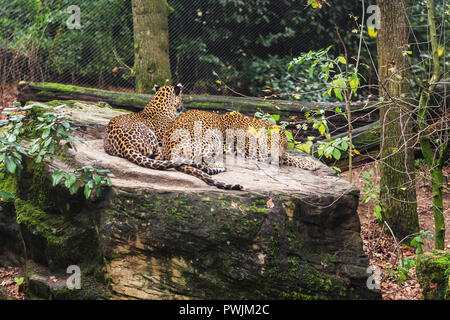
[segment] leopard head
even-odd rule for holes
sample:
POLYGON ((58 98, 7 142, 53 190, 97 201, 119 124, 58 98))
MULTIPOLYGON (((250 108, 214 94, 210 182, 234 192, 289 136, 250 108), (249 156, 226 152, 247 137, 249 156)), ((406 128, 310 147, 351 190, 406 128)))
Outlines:
POLYGON ((183 94, 182 93, 182 85, 180 84, 174 86, 165 85, 160 87, 155 85, 156 92, 153 98, 150 102, 140 114, 149 121, 153 123, 154 133, 157 135, 158 139, 162 139, 165 131, 177 117, 177 113, 181 111, 182 107, 183 94))
POLYGON ((173 120, 177 117, 177 112, 181 112, 182 106, 183 97, 182 90, 183 86, 179 84, 175 86, 166 85, 162 86, 155 85, 154 89, 156 92, 153 98, 150 102, 146 107, 147 111, 154 115, 156 115, 160 118, 168 118, 173 120))

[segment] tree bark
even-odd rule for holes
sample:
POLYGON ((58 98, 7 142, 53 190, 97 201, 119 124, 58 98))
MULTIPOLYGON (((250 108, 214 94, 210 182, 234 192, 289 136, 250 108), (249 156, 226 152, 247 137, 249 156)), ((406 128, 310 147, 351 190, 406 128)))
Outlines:
POLYGON ((376 4, 380 7, 381 23, 381 28, 378 32, 377 44, 380 97, 384 97, 385 101, 380 110, 381 134, 381 159, 380 163, 381 187, 380 198, 384 208, 384 218, 397 237, 401 238, 419 231, 416 196, 413 143, 414 137, 412 109, 408 103, 409 91, 409 71, 410 67, 409 58, 405 51, 408 51, 408 24, 406 8, 406 0, 378 0, 376 4))
POLYGON ((134 42, 135 56, 134 71, 136 78, 136 91, 139 93, 147 93, 151 92, 155 84, 162 85, 171 78, 169 58, 168 23, 169 8, 166 0, 133 0, 132 4, 134 31, 134 42))
MULTIPOLYGON (((433 0, 427 0, 428 22, 429 32, 431 47, 431 55, 433 59, 433 64, 432 75, 428 82, 428 88, 424 89, 421 93, 418 109, 418 125, 420 132, 420 142, 422 153, 426 162, 430 169, 432 182, 433 209, 435 225, 435 248, 441 250, 445 250, 445 225, 443 199, 443 166, 446 159, 449 148, 448 125, 448 121, 445 110, 443 110, 443 119, 439 120, 430 126, 428 123, 430 117, 429 110, 429 103, 438 83, 442 76, 438 52, 439 48, 437 40, 435 17, 434 11, 435 11, 433 0), (440 143, 433 146, 432 140, 437 138, 440 143)), ((443 90, 445 91, 445 84, 443 90)))

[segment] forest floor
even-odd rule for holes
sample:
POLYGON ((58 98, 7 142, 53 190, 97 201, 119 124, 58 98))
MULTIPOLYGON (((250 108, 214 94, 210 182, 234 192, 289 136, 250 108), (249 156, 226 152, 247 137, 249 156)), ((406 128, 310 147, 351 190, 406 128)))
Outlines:
MULTIPOLYGON (((401 258, 410 257, 412 258, 415 254, 415 248, 409 247, 411 238, 409 238, 397 246, 396 242, 402 240, 394 238, 386 226, 381 227, 374 215, 374 203, 370 202, 365 204, 360 203, 358 207, 358 213, 361 223, 361 237, 363 241, 363 248, 370 261, 370 265, 380 268, 381 272, 381 281, 380 285, 383 300, 419 300, 423 299, 419 283, 418 284, 415 268, 411 268, 408 272, 408 279, 400 282, 396 274, 392 274, 392 271, 396 269, 401 258)), ((429 231, 434 235, 434 224, 431 183, 429 171, 422 167, 418 172, 416 183, 416 190, 420 230, 429 231)), ((372 185, 379 185, 379 169, 375 162, 371 162, 353 170, 352 179, 352 183, 361 189, 360 201, 363 196, 363 188, 366 182, 362 175, 362 171, 368 171, 373 169, 375 174, 372 178, 372 185)), ((446 241, 445 245, 446 251, 450 251, 450 192, 444 189, 443 200, 444 198, 444 211, 446 230, 446 241)), ((425 239, 423 248, 424 252, 430 252, 434 247, 434 242, 429 239, 425 239)), ((449 176, 450 172, 450 166, 444 167, 444 176, 449 176)), ((344 172, 340 176, 345 179, 348 179, 348 172, 344 172)))
MULTIPOLYGON (((399 282, 396 275, 391 272, 397 268, 400 257, 412 257, 415 253, 414 248, 409 247, 409 240, 398 245, 389 231, 387 227, 381 227, 374 216, 374 203, 369 202, 365 204, 359 203, 358 212, 361 223, 361 235, 364 250, 369 258, 371 265, 381 269, 381 278, 380 285, 383 300, 419 300, 423 299, 414 268, 409 270, 407 280, 399 282)), ((430 230, 434 235, 434 222, 432 206, 431 183, 429 179, 429 170, 418 170, 418 175, 416 187, 420 230, 430 230)), ((23 285, 17 283, 24 274, 20 267, 0 267, 0 300, 3 292, 11 299, 25 300, 23 285)), ((375 173, 372 179, 372 185, 379 184, 379 171, 376 163, 372 162, 363 165, 353 170, 353 184, 361 189, 361 199, 363 195, 363 188, 366 183, 362 175, 362 171, 369 171, 372 167, 375 173)), ((444 189, 444 204, 446 227, 446 251, 450 251, 450 192, 444 189)), ((12 102, 16 101, 17 91, 15 87, 7 86, 6 90, 0 92, 0 110, 5 106, 11 106, 12 102)), ((426 253, 433 249, 433 242, 427 238, 423 248, 426 253)), ((444 175, 448 177, 450 173, 450 166, 445 166, 444 175)), ((341 177, 348 180, 348 172, 342 172, 341 177)))

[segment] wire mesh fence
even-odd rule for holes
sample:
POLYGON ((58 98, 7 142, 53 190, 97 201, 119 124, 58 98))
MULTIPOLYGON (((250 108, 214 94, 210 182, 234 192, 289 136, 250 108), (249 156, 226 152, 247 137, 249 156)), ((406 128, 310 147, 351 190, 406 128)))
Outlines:
MULTIPOLYGON (((251 96, 272 96, 287 99, 314 101, 337 100, 323 93, 325 89, 319 73, 310 74, 309 64, 287 70, 290 61, 302 53, 332 46, 331 53, 336 56, 343 54, 345 44, 349 57, 357 57, 360 33, 358 29, 362 22, 363 8, 361 1, 336 0, 325 10, 315 10, 304 1, 294 0, 167 0, 171 83, 183 83, 185 92, 195 94, 233 95, 237 92, 251 96)), ((0 0, 0 75, 3 83, 16 83, 21 80, 36 81, 45 81, 124 91, 134 91, 136 87, 135 70, 135 56, 136 46, 134 38, 132 0, 0 0)), ((425 56, 429 45, 426 32, 426 14, 422 1, 410 2, 411 52, 413 81, 415 74, 426 72, 429 59, 425 56)), ((366 28, 363 34, 364 45, 360 58, 364 85, 354 99, 377 92, 376 83, 376 31, 366 28)), ((450 20, 441 13, 438 27, 440 31, 440 42, 444 49, 447 45, 445 24, 450 20)), ((437 2, 438 12, 448 12, 448 5, 442 0, 437 2)), ((371 1, 366 1, 366 8, 370 5, 371 1)), ((418 89, 417 80, 413 85, 418 89)))
MULTIPOLYGON (((335 54, 341 50, 334 34, 334 24, 338 26, 352 54, 358 39, 351 31, 355 26, 355 21, 349 18, 348 12, 359 15, 362 5, 358 2, 336 1, 336 10, 314 10, 303 1, 235 0, 169 0, 167 5, 170 13, 168 19, 170 63, 173 83, 182 82, 187 92, 196 93, 228 94, 217 81, 225 82, 240 92, 255 96, 265 95, 264 90, 287 91, 309 90, 314 88, 316 79, 306 81, 307 73, 301 70, 287 73, 287 64, 301 52, 334 45, 335 54)), ((65 0, 59 1, 47 0, 0 0, 0 40, 1 76, 8 82, 16 82, 21 80, 54 82, 119 90, 134 90, 135 84, 133 68, 135 56, 132 5, 131 0, 65 0), (79 19, 74 19, 74 14, 79 14, 79 19)))

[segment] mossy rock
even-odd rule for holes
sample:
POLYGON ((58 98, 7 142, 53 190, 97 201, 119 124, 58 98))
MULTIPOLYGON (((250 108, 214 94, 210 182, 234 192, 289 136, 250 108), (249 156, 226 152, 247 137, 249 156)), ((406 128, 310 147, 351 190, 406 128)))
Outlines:
MULTIPOLYGON (((76 143, 76 152, 70 149, 66 156, 72 158, 72 164, 58 159, 51 166, 27 161, 17 186, 14 208, 30 257, 55 272, 64 272, 69 265, 79 265, 84 275, 108 279, 115 297, 144 299, 380 299, 380 292, 367 289, 367 269, 369 262, 363 251, 357 209, 359 192, 354 186, 336 176, 332 170, 322 165, 313 171, 251 163, 228 163, 226 171, 216 177, 226 183, 243 183, 244 191, 221 190, 207 185, 201 180, 174 170, 152 170, 138 166, 124 159, 106 155, 103 147, 102 126, 113 114, 105 114, 105 108, 99 108, 94 114, 76 109, 70 110, 74 121, 93 121, 98 132, 84 135, 85 143, 76 143), (52 187, 50 178, 53 168, 68 171, 68 167, 92 165, 92 159, 103 159, 96 165, 113 173, 112 187, 104 189, 101 198, 86 200, 82 193, 71 195, 64 186, 52 187)), ((67 292, 61 297, 76 299, 67 292)), ((296 154, 299 159, 308 155, 296 154)), ((57 294, 51 294, 50 298, 57 298, 57 294)))
POLYGON ((27 296, 36 299, 69 300, 101 300, 106 299, 110 296, 110 292, 105 285, 99 282, 91 276, 82 274, 80 278, 80 289, 67 287, 67 279, 72 275, 59 272, 60 273, 56 273, 41 265, 34 263, 30 263, 28 266, 27 279, 27 296))
POLYGON ((435 252, 430 254, 424 254, 419 256, 417 261, 416 272, 423 293, 424 299, 431 300, 450 300, 450 253, 440 252, 435 252))
POLYGON ((46 164, 36 164, 30 160, 26 160, 24 170, 18 183, 17 197, 14 202, 14 208, 16 215, 16 221, 22 233, 29 253, 36 261, 53 269, 64 267, 73 264, 83 265, 85 269, 94 269, 103 262, 99 246, 99 238, 96 232, 97 218, 89 211, 89 207, 81 193, 72 196, 63 186, 53 188, 51 184, 49 168, 46 164))

